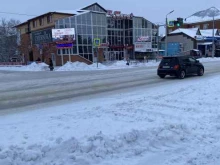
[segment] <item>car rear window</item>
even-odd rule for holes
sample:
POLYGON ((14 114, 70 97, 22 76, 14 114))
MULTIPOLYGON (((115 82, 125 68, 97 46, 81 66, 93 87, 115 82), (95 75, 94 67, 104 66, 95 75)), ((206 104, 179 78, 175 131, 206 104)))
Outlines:
POLYGON ((162 64, 175 65, 177 63, 177 59, 175 58, 163 58, 162 63, 162 64))

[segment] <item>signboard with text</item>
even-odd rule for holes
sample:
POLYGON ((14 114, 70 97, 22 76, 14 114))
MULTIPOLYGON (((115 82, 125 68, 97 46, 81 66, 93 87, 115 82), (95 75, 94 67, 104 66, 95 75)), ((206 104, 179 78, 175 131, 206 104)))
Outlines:
POLYGON ((149 50, 152 50, 152 43, 150 42, 136 42, 135 45, 135 52, 149 52, 149 50))
POLYGON ((33 45, 45 43, 49 43, 52 42, 52 33, 51 29, 45 29, 47 30, 35 31, 37 32, 32 32, 32 43, 33 45))
POLYGON ((66 43, 73 43, 75 40, 75 29, 73 28, 65 28, 63 29, 52 29, 52 38, 53 42, 66 43))

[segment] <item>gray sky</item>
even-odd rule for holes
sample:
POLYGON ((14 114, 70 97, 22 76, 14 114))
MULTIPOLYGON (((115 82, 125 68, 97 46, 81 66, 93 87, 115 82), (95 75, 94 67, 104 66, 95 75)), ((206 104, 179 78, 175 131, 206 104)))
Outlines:
MULTIPOLYGON (((135 15, 142 16, 155 23, 161 23, 165 22, 165 17, 168 12, 175 10, 168 18, 173 19, 180 17, 184 18, 198 11, 206 9, 213 6, 220 7, 219 0, 179 0, 181 1, 175 0, 116 0, 73 0, 66 0, 62 1, 48 0, 41 1, 37 0, 33 1, 27 0, 18 0, 20 1, 14 0, 6 0, 0 7, 0 12, 21 13, 32 15, 39 15, 50 11, 63 10, 72 10, 80 8, 91 4, 97 2, 106 9, 122 11, 125 14, 130 14, 131 12, 135 15)), ((5 14, 0 13, 0 17, 7 18, 7 19, 14 18, 19 20, 23 22, 30 18, 26 16, 5 14)))

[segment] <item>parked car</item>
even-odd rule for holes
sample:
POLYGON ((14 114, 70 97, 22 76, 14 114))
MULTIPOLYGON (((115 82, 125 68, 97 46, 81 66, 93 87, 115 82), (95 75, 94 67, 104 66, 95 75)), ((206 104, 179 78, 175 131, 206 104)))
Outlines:
POLYGON ((189 56, 173 56, 169 57, 163 57, 158 67, 157 74, 160 78, 165 78, 166 75, 175 76, 181 79, 184 79, 186 75, 192 75, 196 74, 199 76, 203 76, 204 72, 204 67, 198 60, 193 57, 189 56))
POLYGON ((202 58, 202 52, 201 54, 200 50, 196 49, 192 49, 191 51, 190 49, 190 56, 192 56, 196 58, 202 58))

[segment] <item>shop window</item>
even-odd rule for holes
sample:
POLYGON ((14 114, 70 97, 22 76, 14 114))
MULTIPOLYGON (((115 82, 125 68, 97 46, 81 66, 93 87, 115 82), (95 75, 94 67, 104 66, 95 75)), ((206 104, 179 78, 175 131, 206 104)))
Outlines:
POLYGON ((44 18, 40 18, 39 21, 39 25, 42 26, 44 25, 44 18))
POLYGON ((37 20, 33 21, 33 28, 37 27, 37 21, 35 21, 37 20))
POLYGON ((57 51, 58 56, 59 55, 61 55, 61 50, 59 48, 57 51))
POLYGON ((51 23, 52 21, 52 15, 48 15, 47 18, 47 23, 51 23))

